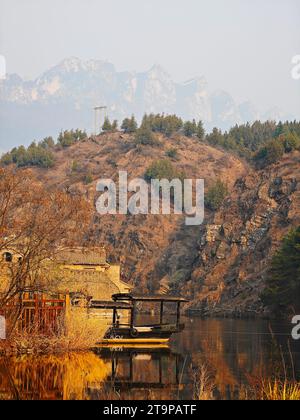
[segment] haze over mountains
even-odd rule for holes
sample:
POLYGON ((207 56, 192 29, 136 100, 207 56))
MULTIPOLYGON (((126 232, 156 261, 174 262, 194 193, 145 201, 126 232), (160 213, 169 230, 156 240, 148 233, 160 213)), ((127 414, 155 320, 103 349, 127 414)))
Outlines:
POLYGON ((109 118, 120 120, 134 113, 139 120, 144 113, 175 113, 185 119, 202 119, 208 131, 215 126, 222 129, 227 129, 233 125, 258 119, 294 119, 276 108, 261 114, 251 102, 237 103, 231 95, 223 90, 211 93, 205 78, 201 77, 177 84, 161 66, 155 65, 148 71, 140 73, 134 72, 117 72, 113 64, 98 60, 85 61, 73 57, 66 59, 40 76, 37 80, 26 81, 16 74, 8 75, 5 80, 0 80, 0 151, 5 151, 16 145, 31 143, 34 139, 38 140, 48 135, 56 136, 61 129, 80 128, 90 132, 93 128, 93 115, 92 108, 97 105, 107 105, 109 118))

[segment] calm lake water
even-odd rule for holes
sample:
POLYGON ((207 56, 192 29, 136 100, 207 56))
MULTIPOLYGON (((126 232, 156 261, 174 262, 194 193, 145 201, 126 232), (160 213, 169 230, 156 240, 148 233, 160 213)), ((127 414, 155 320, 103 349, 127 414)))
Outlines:
POLYGON ((0 399, 161 399, 194 399, 201 369, 205 368, 208 376, 215 384, 215 398, 230 399, 242 398, 243 386, 252 381, 270 377, 275 374, 283 375, 300 380, 300 342, 291 339, 291 325, 286 323, 270 323, 266 321, 222 320, 203 320, 196 318, 185 318, 186 329, 171 339, 169 348, 154 349, 110 350, 100 350, 83 354, 74 354, 59 356, 29 356, 6 358, 0 358, 0 399))

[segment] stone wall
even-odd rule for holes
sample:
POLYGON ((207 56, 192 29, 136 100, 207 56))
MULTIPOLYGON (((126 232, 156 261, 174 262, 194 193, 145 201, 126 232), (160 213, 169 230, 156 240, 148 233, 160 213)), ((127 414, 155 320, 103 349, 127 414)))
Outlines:
POLYGON ((82 270, 76 269, 63 269, 62 280, 58 286, 61 291, 72 293, 83 293, 84 295, 93 297, 93 299, 104 300, 111 300, 111 296, 116 293, 128 293, 130 290, 130 286, 120 281, 120 266, 110 266, 104 270, 99 270, 91 271, 83 269, 82 270))

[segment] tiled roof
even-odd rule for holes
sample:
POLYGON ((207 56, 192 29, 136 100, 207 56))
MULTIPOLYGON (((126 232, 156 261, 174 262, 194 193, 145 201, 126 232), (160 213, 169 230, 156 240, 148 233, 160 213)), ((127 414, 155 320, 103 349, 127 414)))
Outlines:
POLYGON ((57 261, 67 264, 78 265, 107 265, 106 258, 106 252, 104 248, 91 248, 93 249, 85 248, 73 248, 71 249, 64 249, 59 252, 56 257, 57 261))

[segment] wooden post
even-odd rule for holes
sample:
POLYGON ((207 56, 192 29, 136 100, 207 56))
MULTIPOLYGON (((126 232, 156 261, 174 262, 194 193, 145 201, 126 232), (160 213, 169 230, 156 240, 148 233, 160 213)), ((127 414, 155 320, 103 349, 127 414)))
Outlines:
POLYGON ((65 296, 65 314, 63 323, 66 333, 68 332, 68 329, 70 325, 70 321, 72 316, 71 309, 71 303, 69 291, 68 291, 65 296))
POLYGON ((115 380, 116 374, 116 364, 115 355, 112 353, 113 354, 112 359, 112 379, 115 380))
POLYGON ((176 354, 175 359, 175 370, 176 380, 176 384, 178 385, 180 381, 179 380, 179 365, 178 354, 176 354))
POLYGON ((164 324, 163 323, 163 315, 164 307, 164 303, 165 302, 161 301, 160 310, 160 325, 164 324))
POLYGON ((113 311, 113 327, 115 327, 116 323, 116 319, 117 313, 116 312, 116 308, 114 308, 113 311))
POLYGON ((133 306, 131 310, 131 319, 130 328, 132 329, 134 328, 135 316, 135 312, 136 306, 135 302, 133 302, 133 306))
POLYGON ((66 311, 69 311, 71 306, 70 299, 69 291, 65 296, 65 307, 66 311))
POLYGON ((177 305, 177 328, 179 328, 180 322, 180 302, 178 302, 177 305))
POLYGON ((134 377, 133 364, 133 356, 131 352, 130 354, 130 368, 129 366, 130 372, 130 382, 133 382, 134 377))
POLYGON ((162 371, 163 373, 162 364, 162 357, 160 354, 159 359, 159 384, 162 384, 162 371))
POLYGON ((39 324, 39 303, 37 291, 34 295, 35 303, 35 316, 34 320, 35 326, 39 324))

